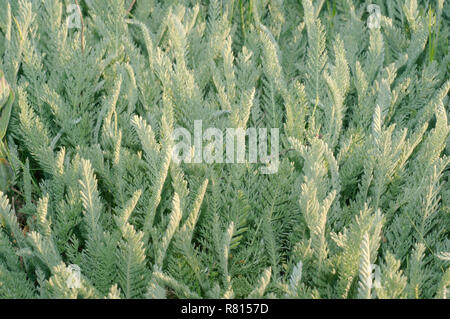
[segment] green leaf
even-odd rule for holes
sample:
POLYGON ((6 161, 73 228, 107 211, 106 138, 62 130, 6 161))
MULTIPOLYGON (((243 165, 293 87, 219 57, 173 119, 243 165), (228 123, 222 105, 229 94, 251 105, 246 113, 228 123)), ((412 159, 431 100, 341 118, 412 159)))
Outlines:
POLYGON ((0 139, 3 139, 6 133, 6 132, 11 114, 12 107, 15 97, 13 90, 10 87, 0 70, 0 139))

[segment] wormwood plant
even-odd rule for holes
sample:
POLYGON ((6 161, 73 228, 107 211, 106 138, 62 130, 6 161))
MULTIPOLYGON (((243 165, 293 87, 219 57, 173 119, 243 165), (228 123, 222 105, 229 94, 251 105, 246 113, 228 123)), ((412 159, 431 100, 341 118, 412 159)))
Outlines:
MULTIPOLYGON (((288 0, 217 1, 84 0, 4 0, 0 2, 0 68, 14 97, 5 143, 5 157, 12 170, 8 184, 0 194, 0 298, 447 298, 450 286, 450 216, 449 61, 449 1, 401 1, 373 0, 381 12, 379 28, 367 28, 367 1, 338 0, 334 1, 288 0), (259 164, 176 164, 172 159, 172 131, 179 126, 192 131, 194 120, 202 120, 204 128, 280 128, 280 164, 277 174, 259 174, 259 164), (67 285, 73 273, 71 265, 77 265, 82 273, 77 286, 67 285), (81 12, 80 27, 69 27, 68 19, 81 12)), ((2 117, 8 99, 0 92, 2 117)))

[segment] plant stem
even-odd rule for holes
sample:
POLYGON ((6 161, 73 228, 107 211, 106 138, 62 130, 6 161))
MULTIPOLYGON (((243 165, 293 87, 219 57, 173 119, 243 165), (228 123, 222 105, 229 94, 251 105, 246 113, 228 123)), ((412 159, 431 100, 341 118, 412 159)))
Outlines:
POLYGON ((136 0, 133 0, 128 9, 126 15, 129 15, 134 6, 136 2, 136 0))
POLYGON ((78 0, 75 0, 75 4, 77 5, 79 12, 80 16, 81 28, 81 47, 83 53, 85 48, 84 39, 84 24, 83 17, 82 13, 81 8, 79 5, 78 0))

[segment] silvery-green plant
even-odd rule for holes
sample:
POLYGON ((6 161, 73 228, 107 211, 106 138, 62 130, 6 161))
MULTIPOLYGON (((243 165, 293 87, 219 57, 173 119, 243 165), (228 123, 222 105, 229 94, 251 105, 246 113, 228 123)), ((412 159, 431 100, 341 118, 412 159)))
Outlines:
MULTIPOLYGON (((8 0, 0 2, 0 59, 7 90, 15 93, 6 135, 8 158, 13 174, 10 182, 0 194, 0 298, 407 298, 447 298, 450 281, 450 201, 449 50, 448 43, 450 10, 449 1, 373 1, 379 8, 374 18, 365 1, 258 0, 248 1, 162 1, 100 0, 78 1, 84 28, 69 27, 74 0, 8 0), (173 132, 180 127, 194 134, 194 121, 202 121, 203 128, 278 128, 280 137, 279 164, 276 174, 259 174, 262 163, 179 163, 172 158, 173 132), (73 269, 80 270, 75 283, 73 269)), ((1 101, 8 100, 7 93, 0 93, 1 101)))

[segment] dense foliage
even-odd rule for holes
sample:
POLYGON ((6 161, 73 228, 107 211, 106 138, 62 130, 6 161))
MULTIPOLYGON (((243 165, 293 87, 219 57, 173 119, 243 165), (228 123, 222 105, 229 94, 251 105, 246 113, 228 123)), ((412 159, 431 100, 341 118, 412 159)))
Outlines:
POLYGON ((144 0, 1 0, 0 5, 0 68, 5 74, 0 86, 1 126, 9 125, 1 146, 0 241, 0 298, 262 298, 448 298, 450 285, 450 214, 449 37, 450 6, 448 1, 374 0, 381 12, 380 27, 367 28, 367 1, 229 0, 144 0), (204 128, 280 128, 279 168, 276 174, 260 174, 262 164, 178 163, 172 160, 172 130, 181 126, 192 132, 195 120, 202 120, 204 128), (70 265, 79 265, 82 283, 74 288, 66 283, 74 273, 70 265))

